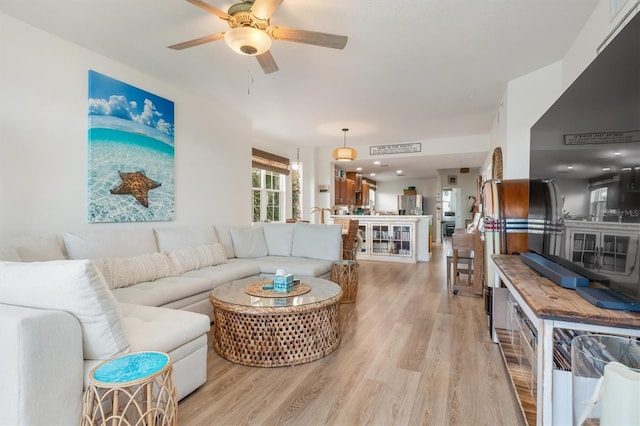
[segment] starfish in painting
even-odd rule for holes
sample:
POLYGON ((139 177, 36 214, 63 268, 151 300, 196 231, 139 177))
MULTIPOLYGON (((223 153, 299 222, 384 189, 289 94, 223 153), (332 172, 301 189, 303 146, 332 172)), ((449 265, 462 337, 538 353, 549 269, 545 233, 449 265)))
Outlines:
POLYGON ((143 171, 131 172, 119 172, 118 173, 122 181, 123 182, 114 189, 110 189, 111 194, 129 194, 134 196, 136 200, 146 207, 148 207, 148 192, 152 189, 159 187, 161 183, 152 180, 147 177, 143 171))

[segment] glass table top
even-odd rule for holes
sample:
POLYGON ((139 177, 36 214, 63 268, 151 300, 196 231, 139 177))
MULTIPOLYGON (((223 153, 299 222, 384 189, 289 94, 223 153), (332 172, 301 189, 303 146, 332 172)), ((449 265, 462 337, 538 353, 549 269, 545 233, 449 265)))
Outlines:
MULTIPOLYGON (((245 293, 244 289, 255 281, 249 282, 243 281, 226 284, 216 287, 211 293, 214 298, 224 303, 255 307, 289 307, 298 306, 321 302, 336 296, 341 292, 340 286, 328 280, 317 278, 305 277, 301 277, 301 282, 310 286, 311 290, 307 293, 300 295, 287 298, 285 293, 282 297, 259 297, 250 295, 245 293)), ((261 278, 262 281, 268 278, 261 278)))

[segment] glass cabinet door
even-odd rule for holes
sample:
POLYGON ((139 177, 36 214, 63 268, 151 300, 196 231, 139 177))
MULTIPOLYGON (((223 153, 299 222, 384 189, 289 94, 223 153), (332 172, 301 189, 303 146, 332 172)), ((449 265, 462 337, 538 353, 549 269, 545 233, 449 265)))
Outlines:
POLYGON ((599 268, 596 249, 598 244, 599 234, 594 233, 574 232, 572 234, 572 242, 571 246, 572 248, 571 257, 574 263, 575 262, 581 263, 586 269, 595 269, 599 268))
POLYGON ((376 254, 387 254, 389 251, 389 232, 390 226, 386 225, 373 224, 371 227, 371 253, 376 254))
POLYGON ((403 255, 410 256, 412 255, 411 232, 412 228, 411 225, 392 225, 392 237, 390 241, 390 253, 397 255, 403 255))

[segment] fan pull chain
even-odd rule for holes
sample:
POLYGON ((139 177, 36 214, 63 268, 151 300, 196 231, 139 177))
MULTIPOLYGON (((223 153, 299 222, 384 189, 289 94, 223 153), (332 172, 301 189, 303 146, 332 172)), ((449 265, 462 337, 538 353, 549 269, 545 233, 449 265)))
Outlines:
POLYGON ((251 90, 251 85, 253 85, 254 81, 253 75, 251 74, 250 63, 251 56, 247 55, 247 94, 249 97, 251 93, 250 88, 251 90))

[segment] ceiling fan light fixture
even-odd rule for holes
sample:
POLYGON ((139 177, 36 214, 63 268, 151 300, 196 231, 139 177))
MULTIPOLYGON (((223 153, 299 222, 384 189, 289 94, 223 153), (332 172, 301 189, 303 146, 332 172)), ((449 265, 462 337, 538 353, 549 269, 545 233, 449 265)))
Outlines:
POLYGON ((339 147, 334 150, 332 154, 334 159, 337 161, 342 161, 346 162, 355 160, 357 157, 357 151, 353 148, 346 146, 346 134, 349 129, 344 127, 342 130, 344 133, 344 143, 343 147, 339 147))
POLYGON ((254 56, 261 55, 270 49, 272 40, 270 36, 266 32, 256 28, 243 26, 229 29, 224 35, 225 41, 231 49, 238 53, 243 55, 254 56))

